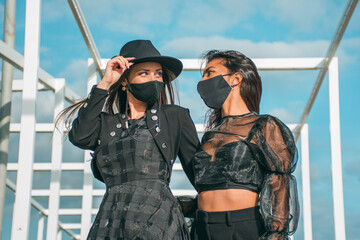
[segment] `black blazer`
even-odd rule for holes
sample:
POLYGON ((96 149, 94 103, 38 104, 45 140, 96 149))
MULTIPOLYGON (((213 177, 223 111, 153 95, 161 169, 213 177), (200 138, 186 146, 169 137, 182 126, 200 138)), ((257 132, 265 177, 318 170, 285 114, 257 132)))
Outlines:
MULTIPOLYGON (((189 110, 176 105, 170 105, 162 104, 158 113, 158 104, 151 105, 146 111, 146 121, 148 128, 155 140, 156 144, 169 166, 170 174, 177 155, 185 172, 191 183, 194 185, 194 175, 191 163, 191 159, 199 146, 199 141, 194 124, 189 115, 189 110), (155 125, 159 122, 159 126, 155 125)), ((106 90, 99 89, 94 86, 85 103, 80 109, 78 113, 78 117, 73 121, 71 129, 69 133, 69 140, 76 146, 83 149, 95 150, 95 153, 113 137, 111 133, 125 124, 125 116, 121 114, 110 114, 102 111, 108 94, 106 90)), ((100 174, 96 163, 93 158, 91 165, 94 176, 101 181, 104 181, 100 174)))

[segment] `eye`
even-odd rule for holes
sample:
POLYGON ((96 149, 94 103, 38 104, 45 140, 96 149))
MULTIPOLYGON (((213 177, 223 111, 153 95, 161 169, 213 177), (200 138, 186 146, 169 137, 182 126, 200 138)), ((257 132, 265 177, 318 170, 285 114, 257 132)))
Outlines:
POLYGON ((147 76, 149 74, 145 71, 141 72, 139 72, 139 75, 142 76, 147 76))
POLYGON ((205 76, 209 77, 213 72, 214 74, 214 71, 210 70, 206 72, 205 75, 205 76))
POLYGON ((163 76, 163 72, 161 71, 157 72, 156 71, 156 76, 161 77, 163 76))

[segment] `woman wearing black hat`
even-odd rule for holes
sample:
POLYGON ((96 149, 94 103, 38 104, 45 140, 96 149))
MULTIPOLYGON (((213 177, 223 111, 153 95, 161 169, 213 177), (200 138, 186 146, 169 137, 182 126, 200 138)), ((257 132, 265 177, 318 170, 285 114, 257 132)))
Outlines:
POLYGON ((93 159, 91 163, 94 176, 106 184, 106 191, 98 213, 88 235, 88 239, 188 239, 189 235, 186 223, 175 198, 169 188, 169 181, 174 160, 178 156, 186 174, 193 184, 193 172, 191 168, 190 160, 199 144, 196 131, 187 109, 174 105, 173 94, 171 83, 182 71, 182 63, 176 58, 161 56, 151 42, 146 40, 137 40, 126 43, 122 48, 119 55, 112 58, 107 64, 103 79, 92 90, 89 97, 79 105, 78 117, 73 121, 69 136, 70 141, 79 148, 94 150, 93 159), (165 84, 169 95, 169 99, 166 93, 165 84), (170 100, 170 105, 166 104, 170 100))
POLYGON ((207 106, 211 108, 207 129, 201 141, 201 147, 195 155, 192 161, 195 173, 195 187, 199 193, 198 202, 198 207, 192 232, 194 239, 206 239, 219 240, 226 239, 249 240, 287 240, 289 235, 295 232, 299 216, 299 208, 295 176, 291 175, 295 168, 297 160, 297 151, 294 139, 290 130, 277 118, 270 115, 259 115, 259 108, 262 89, 260 76, 254 63, 244 55, 235 51, 221 51, 211 50, 204 55, 206 66, 201 80, 198 84, 198 91, 207 106))

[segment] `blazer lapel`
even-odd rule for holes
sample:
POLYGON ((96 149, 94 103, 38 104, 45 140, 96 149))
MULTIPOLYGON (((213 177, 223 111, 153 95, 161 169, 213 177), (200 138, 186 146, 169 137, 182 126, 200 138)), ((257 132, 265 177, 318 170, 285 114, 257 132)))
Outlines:
POLYGON ((153 106, 149 107, 146 111, 146 120, 148 128, 153 137, 158 148, 162 154, 164 158, 169 163, 170 150, 170 146, 167 146, 165 129, 167 128, 166 123, 164 120, 165 116, 160 112, 159 111, 159 106, 156 102, 153 106))

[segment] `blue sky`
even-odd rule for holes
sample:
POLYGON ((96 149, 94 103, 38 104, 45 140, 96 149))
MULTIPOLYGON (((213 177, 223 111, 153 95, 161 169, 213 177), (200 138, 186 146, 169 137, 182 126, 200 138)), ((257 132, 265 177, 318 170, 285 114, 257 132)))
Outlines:
MULTIPOLYGON (((167 1, 163 0, 141 1, 106 0, 107 1, 81 0, 79 2, 100 54, 101 58, 109 58, 117 54, 121 46, 128 41, 135 39, 150 39, 163 55, 169 55, 181 58, 197 58, 203 51, 211 49, 235 49, 252 58, 293 57, 324 57, 348 1, 334 0, 285 0, 263 1, 240 0, 212 1, 199 0, 167 1)), ((360 208, 358 202, 360 198, 360 159, 359 154, 360 128, 357 122, 360 116, 360 108, 356 106, 360 101, 360 23, 360 8, 357 6, 336 54, 339 60, 341 131, 346 229, 347 239, 358 239, 360 235, 360 208)), ((52 75, 59 78, 65 78, 68 85, 81 96, 86 96, 87 60, 90 56, 67 2, 62 0, 42 0, 40 66, 52 75)), ((314 239, 334 239, 332 207, 329 130, 328 81, 326 77, 307 121, 309 125, 313 233, 314 239)), ((318 73, 317 71, 284 71, 270 72, 260 71, 263 82, 263 94, 260 111, 275 115, 287 123, 297 123, 311 91, 318 73)), ((191 115, 195 123, 203 123, 206 109, 196 91, 196 85, 200 78, 199 72, 184 72, 176 82, 179 93, 180 105, 190 108, 191 115)), ((20 53, 24 52, 25 0, 17 0, 16 39, 15 47, 20 53)), ((47 93, 40 93, 39 97, 37 118, 39 122, 52 122, 53 95, 47 93)), ((49 161, 50 151, 49 136, 38 134, 38 140, 35 161, 49 161)), ((75 149, 69 143, 65 143, 64 161, 81 161, 81 151, 75 149)), ((34 186, 38 188, 48 188, 46 173, 34 173, 34 186)), ((21 106, 18 102, 21 94, 14 94, 12 122, 19 122, 21 106)), ((18 135, 12 134, 10 162, 16 162, 18 146, 18 135)), ((7 213, 5 221, 7 227, 11 224, 11 204, 14 196, 8 191, 7 200, 7 213)), ((4 0, 0 0, 0 36, 3 40, 3 28, 4 0)), ((294 239, 303 239, 301 222, 294 239)), ((14 79, 22 79, 22 73, 15 70, 14 79)), ((4 239, 9 239, 9 229, 4 228, 4 239)), ((64 176, 63 183, 64 188, 71 185, 64 176)), ((299 165, 295 174, 301 182, 299 165)), ((176 186, 178 176, 174 175, 172 185, 176 186)), ((47 199, 39 199, 45 206, 47 199)), ((12 172, 9 177, 15 180, 15 176, 12 172)))

